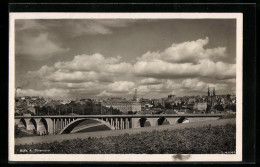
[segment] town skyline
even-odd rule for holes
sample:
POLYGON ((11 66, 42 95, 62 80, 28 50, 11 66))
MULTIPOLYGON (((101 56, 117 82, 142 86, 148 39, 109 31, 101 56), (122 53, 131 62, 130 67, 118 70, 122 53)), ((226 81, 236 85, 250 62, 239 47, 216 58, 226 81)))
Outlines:
MULTIPOLYGON (((133 100, 133 95, 132 97, 130 96, 126 97, 122 96, 111 96, 91 98, 83 97, 79 98, 75 97, 61 98, 63 97, 52 97, 46 96, 48 97, 43 96, 33 95, 34 96, 29 96, 25 95, 21 96, 18 94, 17 93, 16 98, 24 98, 28 97, 33 98, 33 97, 38 98, 48 99, 57 100, 71 101, 80 100, 104 100, 116 98, 129 100, 133 100)), ((137 97, 139 99, 151 99, 149 100, 156 99, 164 99, 168 97, 169 96, 173 96, 177 98, 190 97, 207 97, 207 92, 206 94, 198 95, 188 95, 178 96, 173 94, 169 94, 164 97, 159 98, 155 97, 146 98, 138 96, 137 94, 137 97)), ((216 96, 228 96, 228 95, 232 96, 236 96, 236 93, 232 94, 226 93, 228 94, 216 94, 216 96)))
POLYGON ((235 94, 236 86, 236 59, 235 46, 236 40, 235 36, 236 32, 235 20, 229 19, 199 19, 195 20, 185 19, 157 20, 139 19, 75 20, 64 19, 58 20, 16 20, 15 29, 15 69, 16 87, 20 87, 19 96, 37 96, 68 99, 83 98, 132 97, 136 88, 139 97, 148 98, 163 98, 170 94, 178 96, 197 95, 206 95, 208 86, 214 86, 219 94, 235 94))

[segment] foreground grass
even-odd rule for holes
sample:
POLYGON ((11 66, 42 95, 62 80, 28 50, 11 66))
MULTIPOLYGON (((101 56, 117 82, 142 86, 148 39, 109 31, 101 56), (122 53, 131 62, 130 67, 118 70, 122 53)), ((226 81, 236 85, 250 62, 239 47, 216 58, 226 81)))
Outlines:
POLYGON ((212 126, 210 125, 199 128, 191 128, 172 130, 145 132, 131 135, 127 134, 102 138, 94 138, 80 139, 68 140, 60 142, 26 145, 21 145, 15 146, 15 153, 32 153, 69 154, 144 154, 142 153, 151 154, 211 154, 220 154, 228 152, 235 152, 235 134, 236 130, 235 125, 231 124, 220 126, 212 126), (31 152, 25 150, 45 150, 45 152, 31 152))

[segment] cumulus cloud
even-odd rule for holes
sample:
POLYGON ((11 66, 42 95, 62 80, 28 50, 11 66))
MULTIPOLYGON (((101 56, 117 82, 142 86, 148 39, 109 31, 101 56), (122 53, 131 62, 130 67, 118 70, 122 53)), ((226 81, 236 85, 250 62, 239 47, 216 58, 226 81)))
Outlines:
MULTIPOLYGON (((104 95, 106 91, 106 93, 114 94, 127 93, 135 87, 135 83, 130 81, 121 81, 123 80, 115 81, 113 80, 117 77, 121 77, 127 73, 128 73, 132 65, 121 61, 121 56, 105 58, 103 55, 97 53, 92 55, 79 55, 74 57, 71 61, 61 62, 57 62, 52 66, 48 66, 44 65, 39 69, 35 71, 27 71, 27 77, 33 79, 36 77, 38 78, 43 86, 48 89, 53 88, 68 90, 70 94, 79 94, 104 95)), ((33 93, 32 91, 28 93, 33 93)), ((38 92, 33 92, 36 94, 38 92)))
POLYGON ((107 97, 112 95, 113 94, 109 93, 105 90, 101 92, 102 93, 97 94, 97 97, 103 97, 103 96, 107 97))
POLYGON ((223 62, 222 58, 227 56, 226 53, 226 48, 219 47, 210 49, 205 49, 204 45, 208 44, 209 40, 208 38, 204 39, 199 39, 195 41, 191 41, 178 44, 174 44, 170 47, 166 49, 162 52, 148 52, 138 58, 136 63, 134 64, 133 71, 137 76, 149 77, 154 78, 172 78, 201 77, 213 77, 219 79, 234 78, 236 69, 235 70, 236 65, 223 62))
POLYGON ((143 95, 150 93, 159 94, 157 95, 164 93, 168 94, 173 91, 173 90, 178 89, 180 88, 180 84, 168 79, 169 80, 163 80, 165 81, 158 84, 145 84, 147 85, 142 84, 138 85, 137 88, 138 94, 143 95))
POLYGON ((226 56, 226 48, 219 47, 207 49, 203 47, 209 43, 209 38, 195 40, 177 44, 173 44, 162 52, 148 52, 137 58, 133 64, 122 61, 122 56, 106 57, 98 53, 90 55, 83 54, 75 56, 71 61, 58 61, 52 66, 42 66, 38 71, 30 71, 27 73, 28 77, 40 77, 43 85, 48 88, 49 92, 43 92, 27 90, 27 93, 32 94, 41 93, 47 95, 59 90, 67 90, 64 93, 77 96, 77 95, 110 96, 128 96, 133 94, 136 88, 139 95, 144 96, 148 94, 153 94, 153 97, 161 97, 171 93, 179 95, 188 94, 206 93, 208 86, 214 86, 219 91, 224 92, 230 88, 234 87, 236 70, 236 65, 225 62, 224 59, 226 56))
POLYGON ((189 79, 191 78, 187 79, 184 79, 177 82, 173 80, 169 79, 162 83, 157 85, 138 85, 137 90, 139 95, 144 96, 147 94, 151 93, 156 97, 160 97, 160 96, 164 97, 168 95, 168 94, 185 95, 195 95, 199 93, 200 95, 203 91, 206 95, 206 93, 208 86, 213 87, 215 87, 217 91, 222 91, 222 92, 227 89, 228 89, 228 84, 224 83, 218 83, 206 82, 202 81, 197 78, 189 79))
POLYGON ((99 19, 95 20, 91 19, 90 20, 84 19, 65 19, 55 20, 47 19, 49 20, 39 19, 18 19, 15 23, 16 39, 15 44, 16 54, 30 59, 37 60, 45 60, 50 58, 58 54, 60 54, 70 50, 69 48, 62 46, 64 35, 68 38, 72 38, 77 37, 84 35, 111 34, 114 28, 119 28, 127 26, 136 21, 133 19, 126 20, 114 19, 115 20, 109 19, 110 20, 99 19))
POLYGON ((40 23, 36 21, 38 20, 28 19, 17 19, 15 22, 15 31, 22 31, 35 30, 39 30, 37 31, 41 30, 46 29, 44 25, 42 24, 38 24, 40 23))
POLYGON ((151 52, 149 51, 138 58, 137 57, 138 61, 152 61, 156 59, 159 59, 167 62, 174 63, 195 63, 193 64, 199 63, 200 60, 204 59, 218 61, 227 56, 225 47, 221 47, 205 49, 204 46, 206 46, 209 42, 209 38, 207 37, 204 39, 199 39, 195 41, 189 41, 177 44, 178 43, 173 43, 170 47, 166 48, 163 52, 156 51, 158 52, 151 52))
POLYGON ((108 90, 106 91, 111 92, 116 92, 127 93, 132 89, 134 88, 135 84, 135 83, 128 81, 117 81, 112 83, 111 82, 108 86, 108 90))
POLYGON ((123 62, 119 62, 121 58, 120 56, 116 57, 112 57, 106 58, 102 55, 97 53, 92 55, 79 55, 74 57, 73 60, 64 62, 56 62, 52 67, 44 65, 39 70, 33 71, 28 71, 27 74, 28 77, 39 77, 46 81, 46 80, 56 82, 68 82, 72 83, 83 82, 112 82, 113 78, 118 74, 125 74, 129 72, 132 66, 131 64, 123 62))
POLYGON ((22 89, 19 91, 19 95, 22 96, 36 96, 53 97, 69 97, 69 90, 59 89, 54 88, 52 89, 42 90, 26 89, 22 89))
POLYGON ((98 53, 91 55, 78 55, 74 57, 72 61, 63 62, 59 62, 55 63, 54 67, 60 69, 66 69, 74 71, 94 71, 98 72, 115 73, 113 74, 122 73, 126 73, 131 69, 132 65, 129 63, 123 62, 119 62, 121 58, 120 56, 114 57, 105 58, 104 56, 98 53))
POLYGON ((227 90, 228 88, 228 84, 219 82, 221 83, 206 82, 202 81, 197 78, 193 79, 186 79, 181 82, 180 87, 182 93, 184 93, 188 94, 190 92, 206 92, 208 87, 215 87, 217 92, 219 93, 224 90, 227 90))
POLYGON ((54 67, 50 67, 46 65, 42 66, 39 70, 35 71, 28 71, 27 74, 28 77, 38 77, 42 78, 47 76, 54 72, 55 71, 54 67))
POLYGON ((93 81, 109 81, 111 80, 109 76, 107 75, 102 74, 92 71, 87 72, 83 71, 72 71, 66 72, 62 70, 58 69, 60 70, 58 70, 46 77, 46 79, 51 80, 49 81, 60 82, 76 82, 93 81))
POLYGON ((164 81, 160 79, 150 78, 145 78, 141 80, 140 83, 142 85, 155 85, 160 84, 164 81))
POLYGON ((27 33, 19 36, 19 40, 18 38, 15 46, 17 54, 34 60, 42 60, 50 58, 58 54, 65 52, 69 50, 69 48, 64 48, 58 45, 50 39, 48 33, 42 33, 35 35, 27 33))
POLYGON ((106 34, 110 34, 113 32, 113 28, 120 28, 125 27, 137 21, 134 19, 126 19, 122 20, 118 19, 57 19, 47 19, 49 20, 41 19, 20 19, 16 21, 16 30, 19 31, 54 31, 58 31, 62 34, 65 34, 70 37, 76 37, 84 35, 96 35, 100 34, 104 35, 106 34))
POLYGON ((87 34, 93 35, 100 34, 110 34, 113 32, 112 28, 118 28, 125 27, 130 24, 136 21, 134 20, 121 20, 117 19, 111 20, 112 19, 106 20, 102 19, 98 19, 96 20, 67 20, 63 21, 63 22, 70 31, 71 35, 75 37, 87 34))

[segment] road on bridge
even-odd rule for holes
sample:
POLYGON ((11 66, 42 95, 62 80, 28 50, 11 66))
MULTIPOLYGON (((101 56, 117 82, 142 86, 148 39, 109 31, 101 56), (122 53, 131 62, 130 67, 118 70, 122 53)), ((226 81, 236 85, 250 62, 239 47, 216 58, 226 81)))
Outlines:
POLYGON ((15 145, 19 145, 44 143, 49 143, 57 141, 59 142, 65 140, 72 140, 77 138, 82 139, 88 138, 89 137, 93 137, 97 138, 111 136, 116 136, 128 133, 129 134, 135 134, 143 132, 151 132, 155 130, 160 130, 158 131, 167 130, 172 130, 186 128, 191 128, 202 127, 206 125, 217 126, 228 124, 235 124, 237 120, 233 119, 223 119, 211 121, 194 122, 190 123, 182 124, 176 124, 164 125, 153 127, 145 127, 133 129, 113 130, 106 131, 90 132, 79 133, 71 134, 56 135, 38 136, 31 137, 15 138, 15 145))

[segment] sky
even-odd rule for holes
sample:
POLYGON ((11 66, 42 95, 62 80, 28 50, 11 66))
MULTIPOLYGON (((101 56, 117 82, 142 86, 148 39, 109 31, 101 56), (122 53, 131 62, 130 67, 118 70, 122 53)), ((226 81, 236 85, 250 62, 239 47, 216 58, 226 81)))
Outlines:
POLYGON ((36 96, 66 99, 85 98, 96 98, 119 97, 131 98, 137 88, 137 96, 143 98, 163 98, 170 94, 178 96, 195 95, 207 95, 208 86, 216 88, 216 94, 235 94, 236 80, 236 21, 232 19, 102 19, 17 19, 15 23, 15 82, 19 96, 36 96))

